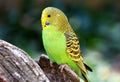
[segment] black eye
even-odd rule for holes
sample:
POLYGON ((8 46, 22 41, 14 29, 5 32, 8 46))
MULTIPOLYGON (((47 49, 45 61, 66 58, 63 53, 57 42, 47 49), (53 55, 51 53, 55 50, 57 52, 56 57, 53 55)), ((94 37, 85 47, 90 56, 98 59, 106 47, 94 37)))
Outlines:
POLYGON ((51 15, 48 15, 48 17, 51 17, 51 15))

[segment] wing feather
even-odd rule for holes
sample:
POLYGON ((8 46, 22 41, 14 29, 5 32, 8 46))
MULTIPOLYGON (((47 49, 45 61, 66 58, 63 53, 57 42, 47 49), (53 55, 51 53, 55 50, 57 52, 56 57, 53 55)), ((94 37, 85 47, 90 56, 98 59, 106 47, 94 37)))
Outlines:
POLYGON ((79 41, 75 34, 73 33, 65 33, 66 41, 66 46, 67 46, 66 50, 69 55, 70 58, 77 63, 78 67, 79 66, 81 70, 83 70, 84 73, 87 73, 87 71, 83 62, 82 54, 81 53, 80 48, 79 41))

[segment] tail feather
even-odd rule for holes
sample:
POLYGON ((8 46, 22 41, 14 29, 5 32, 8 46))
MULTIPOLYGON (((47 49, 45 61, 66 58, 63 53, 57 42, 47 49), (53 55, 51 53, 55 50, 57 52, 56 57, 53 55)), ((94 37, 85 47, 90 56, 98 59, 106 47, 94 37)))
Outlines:
MULTIPOLYGON (((89 82, 89 81, 86 74, 87 74, 87 72, 81 69, 81 74, 84 80, 84 82, 89 82)), ((87 70, 91 72, 92 72, 92 70, 87 64, 83 63, 86 69, 87 70)))
POLYGON ((81 74, 82 72, 82 76, 84 80, 84 82, 88 82, 88 80, 85 72, 82 71, 81 74))
POLYGON ((92 72, 93 71, 88 65, 84 63, 85 68, 89 71, 92 72))
POLYGON ((82 63, 82 59, 79 59, 81 60, 76 62, 80 69, 82 77, 83 77, 84 81, 85 82, 89 82, 87 76, 87 70, 92 72, 92 69, 87 65, 83 62, 82 63))
POLYGON ((83 72, 87 73, 87 71, 82 59, 82 56, 79 61, 76 62, 79 67, 83 72))

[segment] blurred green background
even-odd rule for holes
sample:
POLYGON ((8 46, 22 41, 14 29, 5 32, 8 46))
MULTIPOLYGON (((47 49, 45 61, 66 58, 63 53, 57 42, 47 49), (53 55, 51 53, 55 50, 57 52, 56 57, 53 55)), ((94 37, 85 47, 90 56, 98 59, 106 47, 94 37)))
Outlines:
POLYGON ((85 62, 92 67, 93 71, 93 72, 88 75, 89 78, 91 82, 120 82, 120 0, 68 0, 0 0, 0 39, 2 39, 15 45, 27 52, 32 57, 35 59, 38 59, 40 55, 41 54, 45 53, 42 41, 41 34, 42 30, 40 20, 42 10, 46 7, 51 6, 56 7, 62 10, 67 16, 80 41, 81 48, 84 58, 85 62))

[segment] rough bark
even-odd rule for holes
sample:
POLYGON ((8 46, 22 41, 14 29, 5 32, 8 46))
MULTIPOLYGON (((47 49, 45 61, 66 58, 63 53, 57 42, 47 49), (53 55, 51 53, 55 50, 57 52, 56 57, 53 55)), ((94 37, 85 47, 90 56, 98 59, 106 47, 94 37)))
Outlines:
POLYGON ((51 63, 49 59, 46 55, 41 55, 40 60, 39 59, 38 63, 43 70, 46 75, 50 81, 51 82, 80 82, 79 78, 76 74, 76 73, 72 71, 69 67, 65 65, 65 68, 64 66, 63 71, 61 71, 60 66, 61 65, 58 65, 54 62, 53 61, 51 66, 50 63, 51 63))
POLYGON ((13 45, 2 40, 0 40, 0 82, 80 82, 78 76, 67 66, 66 65, 62 72, 61 71, 59 67, 60 66, 55 63, 54 62, 51 68, 50 63, 50 62, 49 58, 45 55, 41 55, 40 60, 36 62, 25 52, 22 50, 14 46, 13 45))
POLYGON ((30 57, 29 55, 22 50, 2 40, 0 40, 0 82, 49 82, 49 81, 45 75, 44 73, 36 62, 31 58, 30 57))

